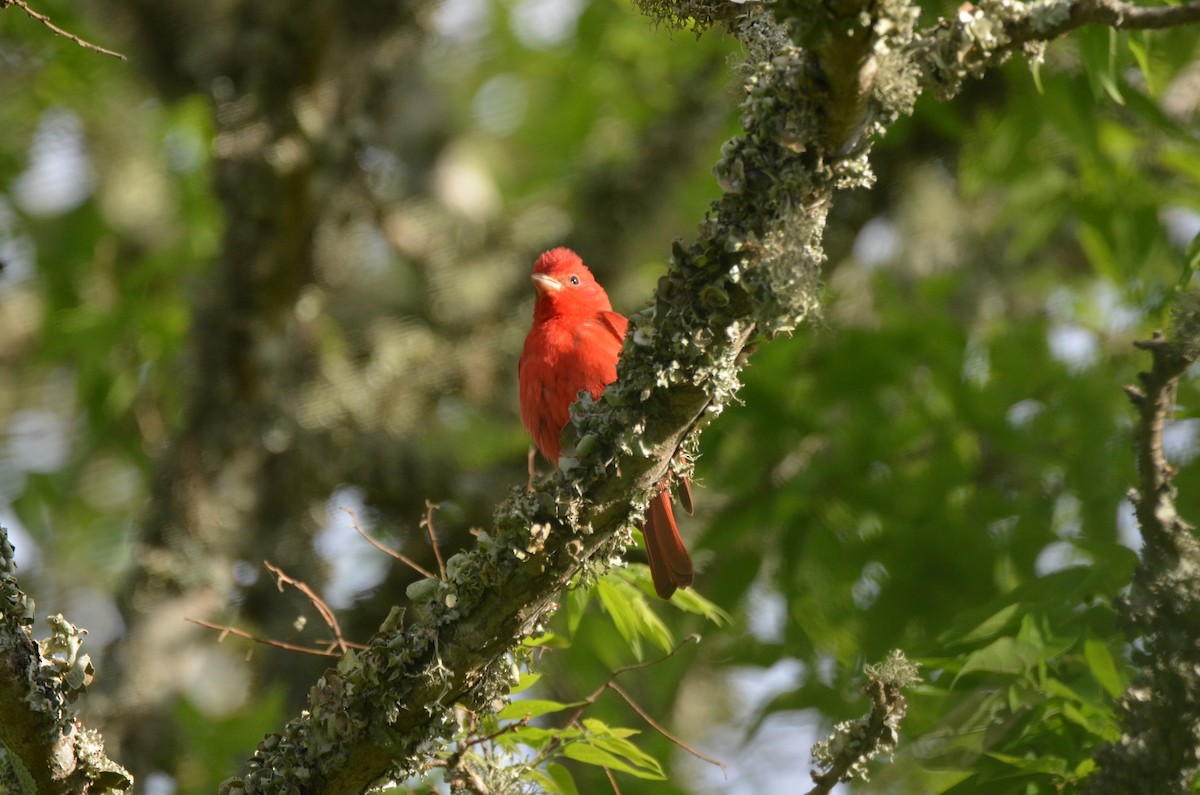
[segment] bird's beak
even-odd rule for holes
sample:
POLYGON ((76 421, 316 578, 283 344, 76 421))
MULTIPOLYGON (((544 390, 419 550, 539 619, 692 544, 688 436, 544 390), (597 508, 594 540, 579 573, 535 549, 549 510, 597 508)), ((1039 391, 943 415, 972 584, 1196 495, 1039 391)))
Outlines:
POLYGON ((540 295, 548 295, 556 293, 563 289, 563 284, 557 279, 546 274, 538 273, 531 274, 531 279, 535 288, 540 295))

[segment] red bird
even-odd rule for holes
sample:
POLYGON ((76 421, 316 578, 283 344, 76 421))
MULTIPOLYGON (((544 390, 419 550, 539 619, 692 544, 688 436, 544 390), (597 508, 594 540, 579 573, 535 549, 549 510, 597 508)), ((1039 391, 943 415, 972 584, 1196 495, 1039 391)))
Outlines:
MULTIPOLYGON (((570 419, 569 409, 583 390, 597 400, 606 386, 617 378, 617 362, 628 326, 627 318, 613 311, 607 295, 577 254, 563 246, 543 253, 535 263, 531 279, 538 293, 531 326, 518 367, 522 421, 542 454, 557 467, 560 450, 560 434, 570 419)), ((690 586, 693 581, 692 561, 682 541, 673 514, 668 477, 659 484, 659 490, 648 506, 643 525, 647 553, 656 593, 668 600, 677 588, 690 586)), ((685 495, 690 494, 690 485, 685 481, 685 495)))

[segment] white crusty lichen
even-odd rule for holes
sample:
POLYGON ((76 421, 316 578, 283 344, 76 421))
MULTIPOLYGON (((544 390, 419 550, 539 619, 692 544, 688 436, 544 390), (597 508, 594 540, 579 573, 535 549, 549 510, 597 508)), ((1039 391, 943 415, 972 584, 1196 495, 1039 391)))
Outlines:
POLYGON ((907 711, 907 702, 902 691, 919 681, 919 666, 909 661, 901 651, 893 650, 884 661, 876 665, 863 666, 867 680, 862 689, 870 698, 872 703, 870 712, 857 720, 839 722, 828 738, 815 744, 812 749, 813 764, 818 769, 812 773, 815 780, 849 781, 856 778, 867 780, 867 765, 875 756, 892 754, 898 741, 900 724, 907 711))

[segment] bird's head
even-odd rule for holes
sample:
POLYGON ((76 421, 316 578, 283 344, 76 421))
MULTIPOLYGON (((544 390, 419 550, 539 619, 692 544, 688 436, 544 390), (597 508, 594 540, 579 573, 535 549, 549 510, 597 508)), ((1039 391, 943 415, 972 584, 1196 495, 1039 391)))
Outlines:
POLYGON ((531 279, 538 294, 535 312, 548 314, 565 314, 575 312, 593 313, 612 310, 606 293, 578 255, 568 248, 560 247, 544 252, 535 263, 531 279))

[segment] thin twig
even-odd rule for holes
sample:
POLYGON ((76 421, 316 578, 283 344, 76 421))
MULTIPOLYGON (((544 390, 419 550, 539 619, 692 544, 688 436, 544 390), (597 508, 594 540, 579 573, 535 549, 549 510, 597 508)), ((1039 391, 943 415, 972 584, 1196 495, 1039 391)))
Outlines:
POLYGON ((284 584, 291 585, 305 595, 334 634, 336 643, 342 653, 346 652, 350 647, 343 634, 332 608, 322 599, 304 582, 291 577, 269 562, 264 560, 264 565, 276 578, 277 586, 282 593, 284 584))
MULTIPOLYGON (((658 665, 673 657, 686 645, 699 642, 699 636, 694 634, 684 639, 669 652, 654 660, 631 664, 612 671, 606 681, 581 701, 578 707, 567 719, 567 726, 577 726, 584 712, 594 704, 605 691, 611 690, 619 696, 656 731, 671 742, 699 759, 711 763, 726 772, 727 767, 724 763, 712 758, 693 748, 669 732, 640 707, 626 691, 616 684, 616 678, 625 673, 658 665)), ((558 748, 561 743, 556 741, 551 743, 538 755, 537 764, 546 759, 558 748)))
POLYGON ((42 24, 57 35, 68 39, 80 46, 91 51, 114 57, 122 61, 128 61, 127 57, 119 52, 113 51, 87 41, 57 26, 46 16, 34 10, 23 0, 0 0, 0 8, 9 5, 13 5, 25 12, 28 16, 42 24))
POLYGON ((369 534, 360 526, 355 512, 351 508, 341 507, 351 518, 353 526, 357 533, 378 550, 398 560, 426 578, 435 579, 436 575, 407 556, 383 544, 369 534))
POLYGON ((433 523, 433 514, 437 507, 433 502, 426 500, 426 507, 427 511, 425 516, 419 524, 427 530, 437 563, 441 581, 446 581, 446 570, 445 565, 436 536, 433 523))
POLYGON ((643 709, 637 704, 629 694, 614 681, 610 681, 606 686, 618 695, 644 720, 661 735, 680 748, 697 758, 719 767, 722 771, 727 773, 727 766, 720 761, 706 755, 675 736, 658 723, 643 709))
POLYGON ((328 641, 326 649, 313 648, 257 636, 231 626, 215 624, 204 620, 185 617, 186 621, 220 632, 219 643, 227 635, 234 635, 257 643, 291 651, 319 656, 339 658, 344 654, 344 650, 340 650, 339 646, 345 646, 360 650, 366 649, 367 645, 346 641, 328 641))
POLYGON ((519 720, 507 723, 502 726, 495 731, 485 736, 477 737, 467 741, 463 745, 463 749, 483 743, 488 743, 505 734, 512 733, 521 728, 527 727, 532 719, 528 715, 519 720))
POLYGON ((621 795, 621 792, 612 771, 608 768, 604 767, 604 771, 611 785, 614 795, 621 795))

